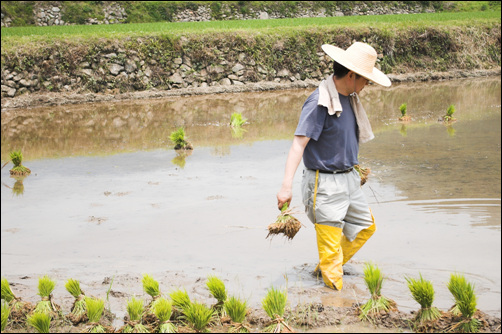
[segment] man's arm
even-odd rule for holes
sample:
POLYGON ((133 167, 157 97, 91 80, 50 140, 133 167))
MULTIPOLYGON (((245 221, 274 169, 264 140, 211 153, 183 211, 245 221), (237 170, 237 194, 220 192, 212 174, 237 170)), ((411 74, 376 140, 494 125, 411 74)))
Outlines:
POLYGON ((288 207, 290 205, 292 198, 292 188, 294 176, 302 158, 304 150, 310 138, 303 136, 295 136, 287 158, 284 177, 281 189, 280 190, 277 195, 278 203, 278 208, 281 209, 284 203, 288 203, 288 207))

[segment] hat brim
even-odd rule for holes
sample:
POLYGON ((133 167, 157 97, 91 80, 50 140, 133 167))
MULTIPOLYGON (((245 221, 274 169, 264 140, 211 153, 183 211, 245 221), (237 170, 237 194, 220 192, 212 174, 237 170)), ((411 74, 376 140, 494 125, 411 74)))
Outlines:
POLYGON ((355 65, 346 54, 346 51, 333 45, 325 44, 322 47, 323 51, 331 58, 348 69, 369 80, 375 83, 385 87, 390 87, 391 83, 390 79, 381 71, 374 67, 371 72, 366 71, 355 65))

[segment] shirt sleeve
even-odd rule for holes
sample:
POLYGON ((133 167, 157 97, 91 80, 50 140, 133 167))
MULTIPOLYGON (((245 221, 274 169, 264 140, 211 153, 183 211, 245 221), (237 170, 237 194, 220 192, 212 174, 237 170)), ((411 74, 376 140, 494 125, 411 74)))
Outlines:
POLYGON ((327 112, 326 108, 322 106, 318 106, 318 89, 308 97, 303 106, 299 121, 294 135, 305 136, 314 140, 317 141, 319 138, 323 129, 327 112))

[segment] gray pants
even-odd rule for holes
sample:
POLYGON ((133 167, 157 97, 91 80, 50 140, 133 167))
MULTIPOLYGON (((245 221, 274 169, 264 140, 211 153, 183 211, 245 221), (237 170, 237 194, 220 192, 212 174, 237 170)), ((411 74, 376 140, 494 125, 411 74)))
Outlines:
POLYGON ((318 178, 317 192, 314 211, 314 196, 316 176, 316 171, 305 169, 303 174, 302 187, 303 204, 305 205, 307 215, 314 224, 322 224, 342 228, 344 236, 350 241, 353 241, 361 230, 368 229, 373 223, 372 216, 364 194, 360 185, 360 178, 359 174, 355 169, 350 172, 341 174, 333 174, 319 173, 318 178))

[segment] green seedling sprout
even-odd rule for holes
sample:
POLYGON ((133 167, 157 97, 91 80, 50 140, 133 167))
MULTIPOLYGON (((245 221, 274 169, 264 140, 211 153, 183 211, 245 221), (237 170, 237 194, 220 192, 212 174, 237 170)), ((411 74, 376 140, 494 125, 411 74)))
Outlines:
POLYGON ((143 300, 132 297, 127 304, 127 312, 129 316, 129 320, 126 324, 122 329, 122 333, 150 333, 149 329, 141 323, 142 315, 143 317, 144 309, 143 300))
POLYGON ((85 296, 82 290, 81 290, 79 281, 69 278, 65 285, 66 290, 75 298, 74 303, 72 307, 71 312, 68 316, 70 320, 75 325, 85 320, 86 314, 86 309, 85 296))
POLYGON ((248 119, 243 118, 241 114, 236 112, 231 115, 231 121, 230 123, 231 127, 240 127, 244 125, 247 120, 248 119))
POLYGON ((206 332, 208 326, 211 322, 213 320, 214 310, 206 306, 204 303, 194 302, 189 305, 191 306, 186 307, 184 311, 185 315, 185 319, 190 327, 197 332, 206 332))
POLYGON ((247 312, 247 303, 244 301, 242 301, 238 298, 232 296, 226 300, 223 306, 225 313, 230 317, 232 321, 230 331, 238 333, 248 333, 252 330, 244 324, 247 312))
POLYGON ((437 320, 441 317, 441 313, 437 308, 432 306, 434 299, 434 291, 433 286, 431 281, 427 281, 423 279, 422 275, 420 273, 420 279, 406 278, 407 283, 410 291, 415 301, 420 304, 421 308, 416 314, 415 321, 420 325, 437 320))
POLYGON ((30 169, 22 165, 23 156, 20 150, 16 151, 14 151, 10 153, 10 161, 12 161, 14 165, 14 167, 10 170, 10 174, 14 176, 23 176, 28 175, 32 172, 31 171, 30 169))
POLYGON ((159 333, 177 333, 177 328, 170 320, 172 312, 172 302, 162 297, 155 300, 152 304, 152 310, 155 315, 159 320, 159 333))
POLYGON ((262 301, 262 307, 271 319, 271 323, 264 329, 265 332, 269 332, 280 333, 285 328, 291 332, 294 332, 285 321, 283 317, 284 317, 285 309, 287 301, 287 292, 272 287, 269 288, 265 297, 262 301))
POLYGON ((172 132, 169 138, 173 143, 175 145, 174 149, 177 150, 181 149, 190 150, 194 148, 192 146, 186 139, 185 131, 183 127, 181 127, 176 130, 172 132))
POLYGON ((56 285, 56 281, 52 280, 46 275, 39 279, 38 289, 41 300, 37 304, 35 309, 35 313, 45 313, 51 316, 53 316, 56 314, 57 310, 55 306, 51 300, 53 291, 56 285))
POLYGON ((393 307, 395 303, 391 300, 381 295, 381 290, 384 278, 379 268, 375 265, 371 263, 366 263, 364 270, 364 279, 367 286, 370 292, 371 296, 369 300, 361 307, 361 312, 359 316, 361 320, 367 320, 372 317, 376 316, 382 311, 386 312, 390 311, 393 307))
POLYGON ((26 319, 26 315, 30 313, 33 310, 34 306, 27 302, 22 301, 21 298, 16 297, 10 288, 10 286, 7 279, 3 278, 1 280, 1 299, 8 303, 10 308, 10 312, 11 320, 16 323, 23 323, 26 319))
POLYGON ((450 280, 447 287, 454 297, 455 303, 454 307, 452 309, 452 313, 461 315, 461 321, 454 325, 452 329, 458 328, 460 332, 471 333, 479 332, 482 323, 474 317, 476 310, 477 302, 477 298, 474 291, 474 284, 467 282, 464 276, 460 274, 451 274, 450 280))
POLYGON ((101 299, 87 297, 85 300, 87 312, 87 316, 89 320, 90 328, 86 329, 90 333, 103 333, 107 332, 105 327, 99 323, 101 319, 102 315, 104 311, 104 301, 101 299))
POLYGON ((36 312, 31 315, 27 317, 27 324, 32 327, 39 333, 49 333, 50 329, 51 318, 49 314, 47 313, 40 312, 36 312))
POLYGON ((442 117, 445 122, 454 121, 457 119, 453 118, 453 114, 454 114, 456 110, 454 105, 453 104, 449 106, 446 112, 446 115, 442 117))
POLYGON ((187 308, 191 305, 191 301, 188 294, 185 290, 178 289, 173 291, 168 295, 170 296, 173 303, 174 309, 179 313, 184 313, 187 308))
POLYGON ((217 300, 217 304, 214 307, 216 311, 220 312, 222 309, 223 305, 227 298, 227 293, 226 288, 222 280, 215 276, 211 275, 208 276, 208 282, 207 280, 206 285, 210 292, 213 297, 217 300))
POLYGON ((10 308, 7 302, 2 302, 1 309, 1 330, 2 332, 5 330, 8 320, 10 313, 10 308))

